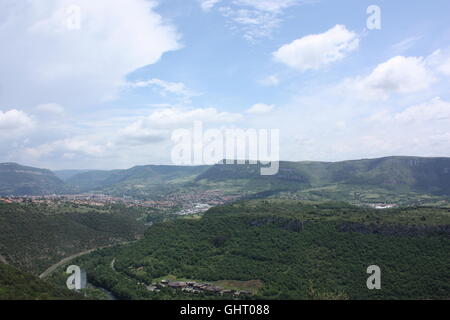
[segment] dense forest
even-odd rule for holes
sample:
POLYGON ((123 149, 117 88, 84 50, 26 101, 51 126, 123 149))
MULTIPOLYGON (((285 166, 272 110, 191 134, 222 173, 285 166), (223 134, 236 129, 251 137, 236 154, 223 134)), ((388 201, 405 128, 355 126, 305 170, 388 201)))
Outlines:
POLYGON ((23 203, 21 204, 0 204, 0 256, 9 263, 23 270, 37 275, 41 273, 51 265, 68 256, 87 250, 134 240, 144 234, 145 226, 137 220, 142 213, 134 209, 121 206, 112 206, 107 208, 90 206, 78 205, 67 203, 39 204, 23 203))
POLYGON ((83 295, 69 290, 65 288, 60 288, 47 282, 43 281, 36 277, 25 273, 11 266, 0 262, 0 300, 77 300, 84 299, 83 295))
MULTIPOLYGON (((128 245, 100 250, 78 259, 74 262, 87 270, 90 283, 108 290, 121 299, 221 299, 229 297, 209 292, 191 293, 166 287, 155 291, 148 288, 164 279, 207 283, 229 289, 244 290, 250 293, 244 298, 261 299, 450 299, 450 284, 448 280, 448 267, 450 263, 450 215, 449 210, 423 207, 378 210, 354 207, 343 203, 307 204, 298 201, 278 200, 254 200, 213 208, 200 219, 185 218, 156 224, 147 230, 144 239, 128 245), (368 290, 366 286, 367 275, 366 270, 369 265, 379 265, 382 271, 382 290, 368 290)), ((61 270, 51 280, 60 285, 64 278, 61 270)))

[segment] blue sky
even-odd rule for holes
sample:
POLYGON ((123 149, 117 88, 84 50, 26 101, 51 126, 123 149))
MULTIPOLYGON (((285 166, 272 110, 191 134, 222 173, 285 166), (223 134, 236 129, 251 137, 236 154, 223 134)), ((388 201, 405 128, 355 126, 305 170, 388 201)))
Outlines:
POLYGON ((131 0, 127 1, 49 0, 44 2, 4 0, 0 6, 0 160, 56 169, 71 168, 125 168, 141 164, 171 164, 171 133, 178 128, 191 128, 193 121, 200 120, 209 128, 280 129, 280 157, 284 160, 312 160, 333 161, 394 155, 450 156, 450 23, 448 19, 450 3, 446 1, 278 0, 131 0), (367 29, 367 9, 370 5, 379 6, 381 15, 381 29, 367 29))

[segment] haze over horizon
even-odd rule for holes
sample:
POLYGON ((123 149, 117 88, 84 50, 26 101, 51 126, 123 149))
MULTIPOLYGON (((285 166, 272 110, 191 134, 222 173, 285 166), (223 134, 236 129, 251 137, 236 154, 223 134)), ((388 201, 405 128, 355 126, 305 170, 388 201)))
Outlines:
POLYGON ((450 157, 450 28, 448 24, 449 1, 440 0, 427 3, 347 0, 345 6, 334 1, 278 0, 130 0, 126 2, 101 0, 49 0, 44 2, 4 0, 0 5, 0 120, 0 162, 15 162, 25 165, 55 170, 68 169, 124 169, 140 164, 171 164, 171 134, 175 129, 192 127, 194 121, 202 121, 205 128, 280 129, 280 159, 287 161, 336 161, 393 156, 450 157), (381 29, 367 29, 367 8, 375 3, 381 10, 381 29))

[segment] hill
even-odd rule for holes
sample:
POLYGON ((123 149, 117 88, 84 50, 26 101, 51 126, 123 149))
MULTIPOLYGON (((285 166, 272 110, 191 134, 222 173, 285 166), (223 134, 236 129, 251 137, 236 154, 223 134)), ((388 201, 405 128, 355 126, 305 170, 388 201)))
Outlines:
POLYGON ((91 171, 78 174, 68 179, 66 182, 79 191, 106 190, 114 192, 114 190, 120 190, 119 193, 127 190, 136 189, 143 189, 162 184, 181 183, 194 177, 204 171, 209 166, 165 166, 149 165, 147 166, 138 166, 125 170, 99 171, 91 171))
POLYGON ((413 191, 429 193, 439 195, 450 195, 450 158, 390 157, 377 159, 359 160, 336 162, 280 162, 280 168, 278 174, 271 176, 263 176, 259 174, 260 165, 226 165, 218 164, 196 178, 197 181, 208 181, 247 180, 247 186, 269 184, 272 188, 287 189, 299 189, 303 187, 315 187, 338 183, 346 185, 358 185, 373 186, 403 191, 413 191))
POLYGON ((45 282, 34 276, 25 273, 11 266, 0 262, 0 300, 78 300, 83 299, 83 296, 67 289, 57 287, 49 283, 45 282))
POLYGON ((49 170, 24 166, 14 163, 0 163, 0 195, 12 195, 16 196, 29 195, 43 195, 57 193, 64 189, 64 182, 60 179, 52 172, 49 170))
POLYGON ((53 264, 71 255, 91 249, 133 240, 143 234, 144 226, 136 220, 136 214, 124 207, 101 208, 66 204, 0 204, 0 257, 9 263, 25 271, 38 275, 53 264))
POLYGON ((439 195, 450 195, 450 158, 430 158, 408 157, 388 157, 377 159, 339 162, 328 165, 328 172, 323 178, 326 182, 359 185, 369 185, 398 190, 414 191, 439 195))
POLYGON ((257 165, 225 165, 219 164, 214 166, 196 178, 195 184, 208 188, 221 188, 230 192, 245 193, 249 198, 283 197, 292 199, 322 201, 327 200, 344 201, 359 205, 377 202, 388 203, 394 203, 399 205, 438 204, 442 205, 448 202, 450 191, 450 158, 387 157, 387 158, 360 160, 337 162, 281 162, 278 174, 271 176, 261 176, 257 165))
POLYGON ((138 166, 125 170, 99 171, 91 171, 76 175, 68 179, 66 182, 73 192, 99 192, 116 196, 127 196, 139 199, 153 199, 175 194, 184 188, 185 184, 194 180, 196 176, 206 170, 209 166, 166 166, 151 165, 147 166, 138 166))
POLYGON ((92 170, 57 170, 53 172, 57 177, 64 181, 65 181, 71 178, 76 175, 91 171, 94 171, 92 170))

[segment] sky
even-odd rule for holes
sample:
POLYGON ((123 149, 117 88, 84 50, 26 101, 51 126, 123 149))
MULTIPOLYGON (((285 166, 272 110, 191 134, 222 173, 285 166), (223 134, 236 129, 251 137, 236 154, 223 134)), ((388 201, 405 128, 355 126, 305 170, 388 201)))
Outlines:
POLYGON ((280 130, 280 159, 294 161, 337 161, 398 155, 438 157, 450 155, 450 2, 446 0, 425 1, 341 0, 148 0, 1 0, 0 5, 0 162, 13 162, 50 169, 119 169, 148 164, 173 164, 171 153, 174 147, 172 135, 176 129, 191 129, 196 121, 201 121, 205 128, 221 130, 227 128, 280 130))

